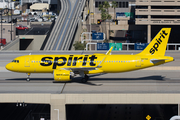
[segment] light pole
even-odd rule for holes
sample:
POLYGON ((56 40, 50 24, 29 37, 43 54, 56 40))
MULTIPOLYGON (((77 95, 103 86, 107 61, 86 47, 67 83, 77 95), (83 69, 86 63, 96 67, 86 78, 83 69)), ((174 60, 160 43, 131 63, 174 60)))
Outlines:
MULTIPOLYGON (((93 18, 91 18, 91 15, 95 13, 90 13, 90 35, 89 33, 90 44, 92 39, 91 38, 92 33, 91 30, 91 19, 95 19, 93 18)), ((90 52, 91 50, 91 44, 90 45, 90 52)))
POLYGON ((2 48, 2 9, 1 11, 1 50, 2 48))
POLYGON ((11 42, 12 40, 12 1, 11 3, 11 42))

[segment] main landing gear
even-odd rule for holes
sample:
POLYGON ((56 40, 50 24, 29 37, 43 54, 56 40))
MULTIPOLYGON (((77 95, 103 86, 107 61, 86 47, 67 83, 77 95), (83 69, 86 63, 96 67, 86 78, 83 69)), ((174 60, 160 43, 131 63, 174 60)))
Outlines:
POLYGON ((83 78, 81 80, 82 83, 86 83, 88 81, 89 77, 89 76, 85 74, 83 78))
POLYGON ((25 81, 29 82, 30 80, 30 73, 27 73, 27 80, 25 81))
POLYGON ((86 83, 88 80, 89 78, 90 77, 83 73, 85 72, 81 71, 80 71, 79 74, 82 78, 81 81, 82 83, 86 83))

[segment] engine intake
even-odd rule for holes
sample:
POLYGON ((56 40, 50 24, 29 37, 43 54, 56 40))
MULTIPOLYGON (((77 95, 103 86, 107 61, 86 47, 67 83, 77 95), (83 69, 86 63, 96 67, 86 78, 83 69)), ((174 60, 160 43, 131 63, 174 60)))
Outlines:
POLYGON ((53 72, 54 76, 54 80, 57 81, 71 81, 71 80, 74 76, 73 72, 72 72, 68 70, 54 70, 54 74, 53 72))

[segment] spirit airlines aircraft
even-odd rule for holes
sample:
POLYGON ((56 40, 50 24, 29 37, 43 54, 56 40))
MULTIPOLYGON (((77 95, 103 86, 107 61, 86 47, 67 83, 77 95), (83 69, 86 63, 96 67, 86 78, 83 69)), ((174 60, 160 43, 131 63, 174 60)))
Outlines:
POLYGON ((15 58, 10 64, 9 62, 6 66, 6 70, 7 69, 14 72, 19 72, 26 73, 28 74, 27 79, 27 81, 31 80, 29 78, 31 73, 53 73, 55 82, 56 81, 69 81, 77 74, 79 74, 82 78, 82 82, 87 82, 88 78, 87 74, 108 73, 115 73, 132 71, 154 66, 162 64, 173 61, 173 57, 165 56, 165 52, 171 29, 172 28, 162 28, 160 31, 151 42, 141 53, 134 55, 111 55, 112 48, 105 54, 97 54, 87 55, 89 54, 81 55, 75 55, 71 54, 67 55, 28 55, 22 56, 15 58))

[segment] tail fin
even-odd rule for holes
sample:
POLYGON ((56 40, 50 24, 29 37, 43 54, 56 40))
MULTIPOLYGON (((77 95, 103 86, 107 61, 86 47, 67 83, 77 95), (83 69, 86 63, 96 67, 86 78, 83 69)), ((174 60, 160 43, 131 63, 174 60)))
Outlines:
POLYGON ((163 56, 165 55, 166 47, 168 42, 171 29, 172 28, 162 28, 160 31, 149 44, 142 52, 137 55, 159 55, 163 56))

